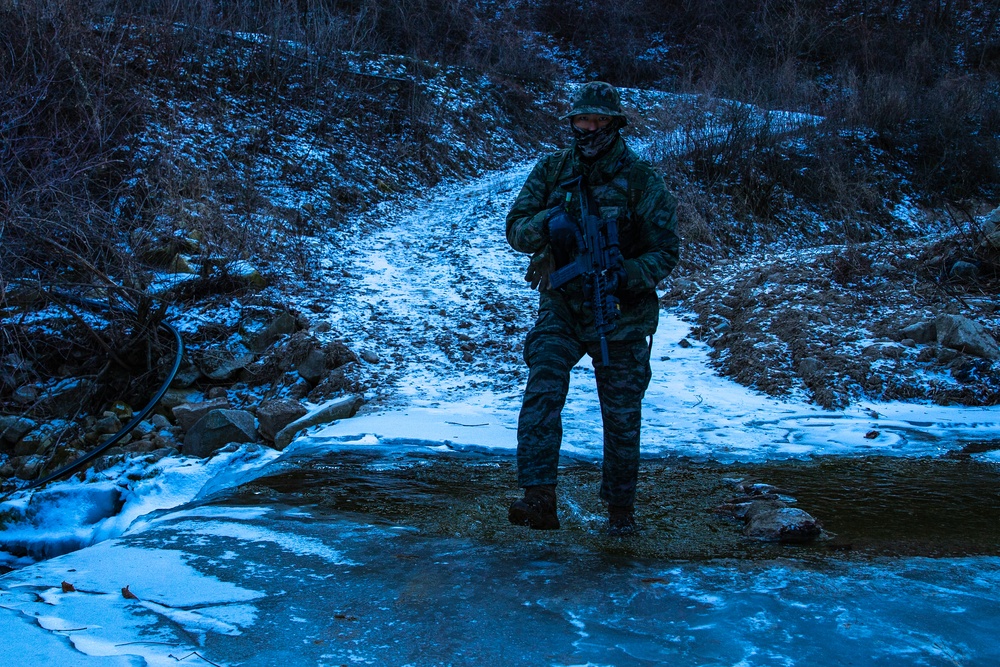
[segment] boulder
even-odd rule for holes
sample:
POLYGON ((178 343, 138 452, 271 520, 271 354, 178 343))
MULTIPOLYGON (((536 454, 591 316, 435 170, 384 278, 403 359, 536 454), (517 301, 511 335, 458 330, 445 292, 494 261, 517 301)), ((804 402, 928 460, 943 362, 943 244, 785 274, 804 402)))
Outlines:
POLYGON ((230 379, 239 371, 254 361, 255 357, 254 353, 240 342, 231 343, 203 350, 199 360, 199 368, 206 377, 214 381, 224 381, 230 379))
POLYGON ((263 402, 257 409, 257 416, 259 424, 259 431, 263 438, 273 443, 278 433, 292 422, 308 414, 308 410, 298 401, 289 399, 281 399, 263 402))
POLYGON ((356 395, 349 395, 332 401, 322 406, 318 409, 292 422, 278 432, 274 439, 276 449, 281 450, 285 448, 300 431, 316 425, 325 424, 341 419, 353 417, 363 402, 363 397, 356 395))
POLYGON ((1000 347, 990 334, 980 324, 960 315, 946 315, 939 316, 935 322, 937 334, 937 342, 941 345, 964 353, 973 355, 993 361, 1000 360, 1000 347))
POLYGON ((910 339, 919 344, 924 344, 936 342, 937 338, 937 332, 935 322, 932 320, 915 323, 904 328, 900 333, 899 339, 910 339))
POLYGON ((219 449, 230 443, 247 443, 256 441, 255 419, 248 411, 216 409, 209 412, 196 422, 185 436, 183 447, 184 454, 192 456, 209 457, 219 449))
POLYGON ((173 408, 172 413, 176 422, 183 430, 188 431, 197 422, 209 412, 213 410, 227 410, 231 407, 227 398, 220 398, 197 402, 192 402, 179 405, 173 408))

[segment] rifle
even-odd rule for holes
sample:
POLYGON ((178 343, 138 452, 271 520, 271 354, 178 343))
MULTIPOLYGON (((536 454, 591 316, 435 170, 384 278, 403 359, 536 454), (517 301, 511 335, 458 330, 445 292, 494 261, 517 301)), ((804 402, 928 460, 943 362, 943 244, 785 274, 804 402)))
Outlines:
MULTIPOLYGON (((560 184, 566 191, 575 186, 580 193, 581 209, 581 225, 573 224, 576 230, 576 255, 570 262, 551 273, 549 279, 551 289, 557 289, 578 276, 584 277, 584 294, 595 318, 595 328, 600 337, 602 364, 606 366, 609 362, 606 334, 615 329, 620 312, 619 299, 608 290, 608 271, 621 268, 623 260, 619 247, 617 219, 603 219, 594 213, 595 208, 589 190, 582 175, 560 184)), ((564 211, 562 215, 569 217, 564 211)))

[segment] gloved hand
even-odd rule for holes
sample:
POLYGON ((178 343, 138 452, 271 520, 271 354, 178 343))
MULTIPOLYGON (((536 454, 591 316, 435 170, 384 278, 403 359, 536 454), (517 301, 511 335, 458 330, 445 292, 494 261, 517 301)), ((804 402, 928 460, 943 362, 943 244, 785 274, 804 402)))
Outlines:
POLYGON ((608 269, 605 274, 607 290, 609 294, 620 295, 626 288, 628 280, 628 276, 626 271, 622 262, 618 262, 616 265, 608 269))
POLYGON ((561 205, 549 210, 547 221, 548 235, 555 267, 559 268, 571 262, 583 248, 583 239, 578 225, 568 214, 561 205))
POLYGON ((555 269, 554 261, 551 251, 550 246, 546 245, 543 249, 534 255, 531 260, 525 275, 525 280, 529 282, 532 289, 536 289, 542 291, 549 289, 549 276, 555 269))

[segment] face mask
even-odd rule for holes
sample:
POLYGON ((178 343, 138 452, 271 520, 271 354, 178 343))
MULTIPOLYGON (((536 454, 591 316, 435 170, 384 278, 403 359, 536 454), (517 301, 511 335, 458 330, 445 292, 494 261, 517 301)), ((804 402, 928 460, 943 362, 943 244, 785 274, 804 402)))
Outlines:
POLYGON ((605 152, 614 142, 618 138, 619 122, 615 119, 603 128, 591 131, 587 131, 577 127, 571 123, 571 127, 576 140, 576 145, 582 156, 588 160, 596 158, 605 152))

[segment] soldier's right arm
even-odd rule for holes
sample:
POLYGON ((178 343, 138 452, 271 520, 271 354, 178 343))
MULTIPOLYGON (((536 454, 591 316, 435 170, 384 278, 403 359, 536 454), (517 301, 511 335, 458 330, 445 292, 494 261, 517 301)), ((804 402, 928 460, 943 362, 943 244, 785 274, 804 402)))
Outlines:
POLYGON ((511 247, 520 252, 535 253, 543 249, 548 240, 545 224, 548 213, 547 199, 549 194, 547 185, 550 157, 540 159, 528 177, 506 218, 506 237, 511 247))

